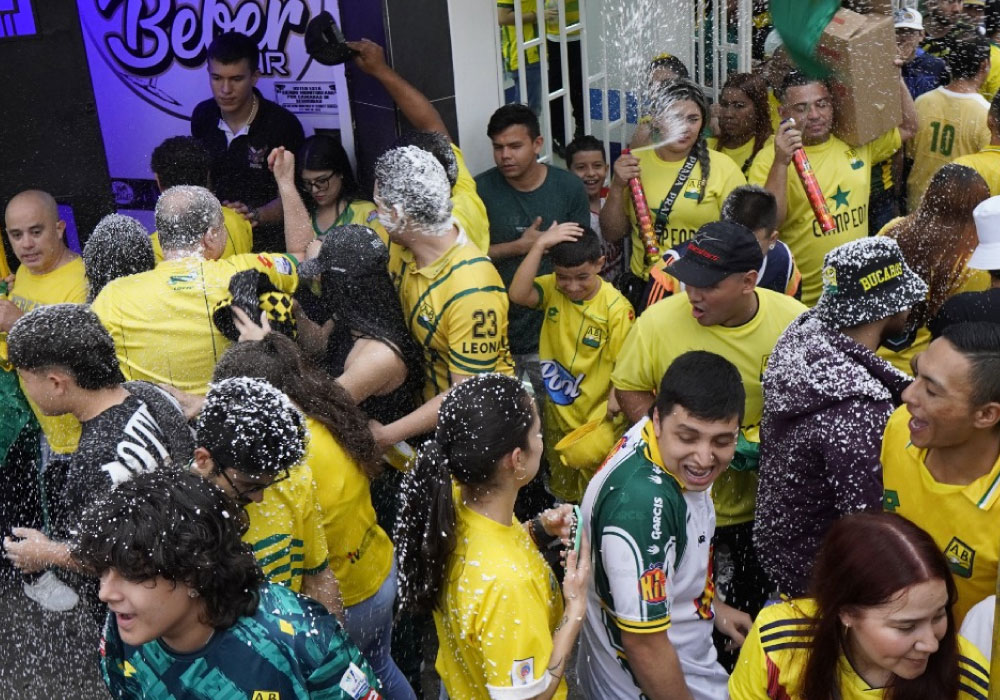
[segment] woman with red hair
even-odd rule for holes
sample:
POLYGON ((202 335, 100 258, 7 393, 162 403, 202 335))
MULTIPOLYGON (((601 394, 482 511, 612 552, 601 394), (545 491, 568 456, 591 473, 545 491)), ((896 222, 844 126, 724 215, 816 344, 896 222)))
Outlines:
POLYGON ((986 700, 989 682, 986 662, 971 644, 957 635, 952 609, 957 594, 947 560, 928 534, 908 520, 891 513, 857 513, 839 520, 829 531, 812 570, 811 598, 788 601, 765 608, 758 616, 744 644, 729 683, 730 700, 986 700))

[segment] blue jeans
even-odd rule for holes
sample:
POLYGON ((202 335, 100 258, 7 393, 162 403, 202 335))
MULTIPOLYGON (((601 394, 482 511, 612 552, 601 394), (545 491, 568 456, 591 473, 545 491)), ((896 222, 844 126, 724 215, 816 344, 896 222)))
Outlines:
MULTIPOLYGON (((536 115, 541 115, 541 66, 540 62, 526 64, 525 68, 527 103, 536 115)), ((504 100, 506 104, 520 102, 520 93, 518 85, 518 79, 519 71, 513 71, 507 74, 514 80, 514 85, 505 90, 504 100)))
POLYGON ((368 598, 352 606, 345 608, 345 630, 367 659, 383 686, 383 696, 389 700, 416 700, 416 695, 404 676, 391 657, 391 636, 394 612, 393 608, 397 587, 397 573, 395 561, 388 577, 376 593, 368 598))

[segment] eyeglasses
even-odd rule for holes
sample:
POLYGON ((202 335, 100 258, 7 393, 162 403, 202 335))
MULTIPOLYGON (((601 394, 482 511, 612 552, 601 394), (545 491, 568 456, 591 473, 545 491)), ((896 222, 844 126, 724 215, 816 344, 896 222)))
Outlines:
POLYGON ((249 501, 251 497, 261 492, 265 489, 289 478, 289 471, 286 469, 279 473, 277 477, 266 483, 255 483, 251 486, 243 490, 239 489, 227 473, 225 468, 219 468, 223 477, 235 493, 237 499, 249 501))
POLYGON ((332 178, 337 177, 337 173, 332 173, 329 175, 310 180, 302 179, 302 183, 303 189, 310 192, 325 190, 329 185, 332 178))

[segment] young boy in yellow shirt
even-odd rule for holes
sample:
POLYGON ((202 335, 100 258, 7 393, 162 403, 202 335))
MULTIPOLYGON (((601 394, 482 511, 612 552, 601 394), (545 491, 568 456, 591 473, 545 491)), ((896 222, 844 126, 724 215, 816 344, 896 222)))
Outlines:
POLYGON ((634 320, 634 309, 623 295, 599 275, 605 262, 599 237, 591 228, 577 229, 554 224, 534 244, 515 273, 508 292, 512 302, 545 312, 540 336, 539 354, 546 394, 544 405, 544 447, 550 470, 549 490, 558 498, 571 502, 579 502, 593 473, 592 469, 576 469, 562 464, 554 449, 556 443, 575 429, 609 415, 610 379, 615 359, 634 320), (536 277, 542 256, 549 253, 554 273, 536 277))

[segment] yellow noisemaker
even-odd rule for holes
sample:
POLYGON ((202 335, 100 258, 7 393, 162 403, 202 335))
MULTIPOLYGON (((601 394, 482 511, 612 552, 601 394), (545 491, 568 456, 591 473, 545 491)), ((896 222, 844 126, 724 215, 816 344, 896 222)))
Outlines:
POLYGON ((627 429, 627 423, 623 414, 617 414, 614 419, 609 419, 605 416, 587 423, 572 431, 554 446, 562 464, 568 468, 587 471, 594 471, 603 463, 608 454, 627 429))

